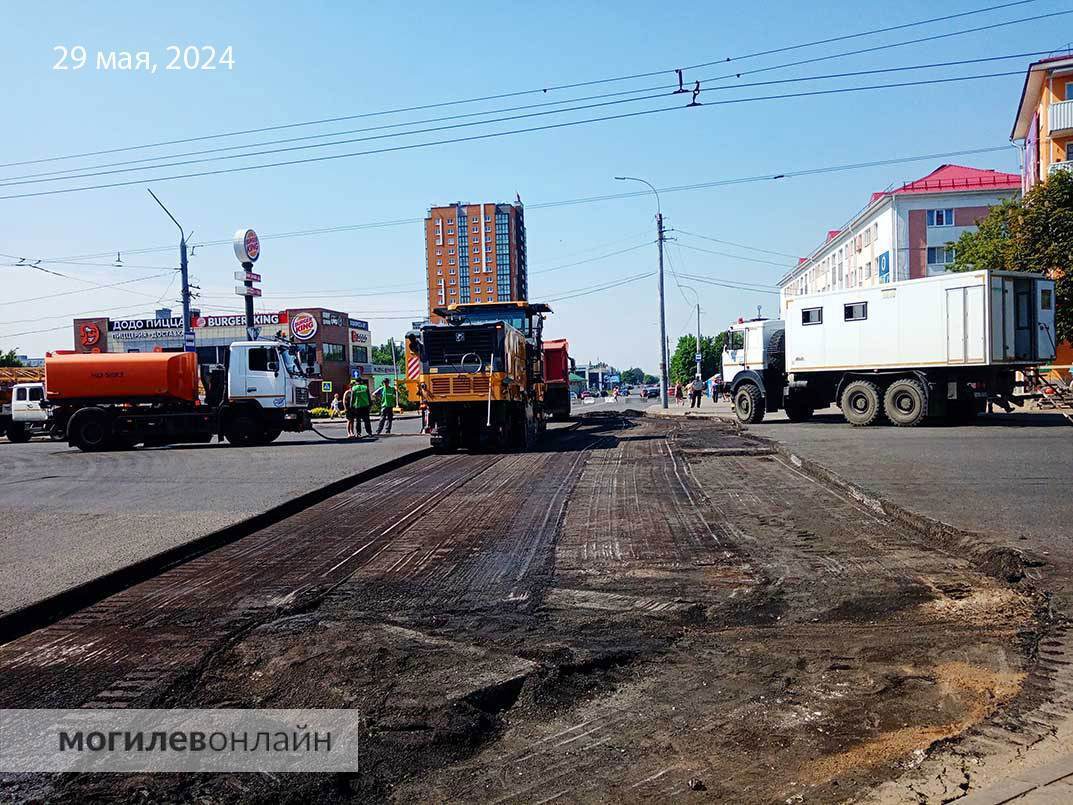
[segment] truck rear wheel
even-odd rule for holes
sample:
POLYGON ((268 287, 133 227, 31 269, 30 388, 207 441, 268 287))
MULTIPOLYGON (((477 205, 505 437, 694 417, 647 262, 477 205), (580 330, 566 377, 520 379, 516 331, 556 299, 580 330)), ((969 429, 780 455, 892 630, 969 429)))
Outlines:
POLYGON ((262 429, 259 425, 251 416, 240 414, 233 417, 228 424, 224 434, 228 442, 235 446, 250 446, 256 444, 262 436, 262 429))
POLYGON ((111 420, 107 413, 99 408, 86 408, 76 413, 72 418, 68 427, 68 435, 71 444, 85 452, 98 452, 112 449, 114 439, 111 420))
POLYGON ((913 427, 923 421, 927 413, 927 397, 923 386, 919 381, 911 379, 901 379, 893 382, 888 388, 884 396, 884 407, 887 416, 894 425, 902 427, 913 427))
POLYGON ((8 425, 6 434, 9 441, 13 443, 25 443, 31 438, 31 434, 22 422, 13 422, 8 425))
POLYGON ((806 404, 787 400, 784 405, 784 409, 787 417, 791 422, 802 422, 811 419, 814 413, 814 409, 806 404))
POLYGON ((739 421, 745 424, 754 424, 762 421, 765 414, 765 404, 759 390, 754 383, 744 383, 734 394, 734 412, 739 421))
POLYGON ((845 419, 853 426, 868 426, 874 424, 879 417, 882 410, 882 400, 878 386, 870 381, 858 380, 848 384, 843 392, 841 406, 845 419))

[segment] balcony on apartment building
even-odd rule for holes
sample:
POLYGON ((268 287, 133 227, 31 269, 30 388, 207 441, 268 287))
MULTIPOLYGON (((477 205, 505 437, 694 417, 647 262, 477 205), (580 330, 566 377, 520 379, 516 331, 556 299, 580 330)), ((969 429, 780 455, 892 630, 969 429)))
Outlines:
POLYGON ((1050 105, 1048 118, 1051 136, 1062 133, 1073 132, 1073 100, 1067 100, 1054 103, 1050 105))
POLYGON ((1059 171, 1073 171, 1073 161, 1064 161, 1060 162, 1051 163, 1048 169, 1048 176, 1052 175, 1059 171))

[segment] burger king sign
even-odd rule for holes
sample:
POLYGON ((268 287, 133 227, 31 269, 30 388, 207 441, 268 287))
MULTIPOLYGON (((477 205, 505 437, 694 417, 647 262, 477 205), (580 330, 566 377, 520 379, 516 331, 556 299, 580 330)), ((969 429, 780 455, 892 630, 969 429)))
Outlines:
POLYGON ((300 312, 290 316, 289 327, 291 336, 296 339, 302 341, 308 341, 317 333, 318 325, 316 318, 311 314, 307 312, 300 312))

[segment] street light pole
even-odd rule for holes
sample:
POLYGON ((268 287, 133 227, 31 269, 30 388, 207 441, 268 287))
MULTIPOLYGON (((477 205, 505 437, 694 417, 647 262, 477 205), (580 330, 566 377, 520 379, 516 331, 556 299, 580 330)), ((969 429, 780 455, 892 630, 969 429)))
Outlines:
POLYGON ((189 352, 196 351, 191 325, 190 306, 190 293, 188 277, 188 266, 187 243, 183 228, 171 213, 155 195, 152 190, 147 188, 148 192, 180 230, 180 251, 181 293, 183 316, 183 337, 184 351, 189 352))
POLYGON ((648 186, 655 196, 657 203, 657 214, 656 219, 659 262, 658 279, 661 358, 660 369, 661 407, 666 410, 669 406, 668 397, 668 354, 666 336, 666 329, 664 289, 664 245, 665 235, 659 195, 656 189, 650 182, 636 177, 616 176, 616 180, 640 182, 648 186))

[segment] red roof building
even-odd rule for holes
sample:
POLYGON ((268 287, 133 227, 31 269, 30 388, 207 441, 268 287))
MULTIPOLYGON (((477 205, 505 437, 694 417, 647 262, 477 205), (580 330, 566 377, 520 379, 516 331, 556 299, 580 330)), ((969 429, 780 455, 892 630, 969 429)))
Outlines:
POLYGON ((964 231, 974 229, 991 207, 1020 193, 1021 177, 1016 174, 945 163, 923 177, 893 189, 872 193, 866 207, 845 227, 829 230, 825 242, 786 275, 779 283, 783 297, 916 279, 944 272, 956 257, 953 245, 964 231))

